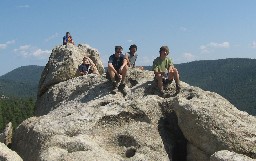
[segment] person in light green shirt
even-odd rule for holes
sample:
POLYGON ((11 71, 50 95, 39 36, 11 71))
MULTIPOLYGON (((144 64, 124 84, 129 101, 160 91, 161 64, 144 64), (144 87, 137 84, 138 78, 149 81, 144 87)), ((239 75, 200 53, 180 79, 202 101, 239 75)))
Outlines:
POLYGON ((155 76, 156 81, 157 79, 157 84, 161 94, 163 94, 163 79, 165 76, 166 73, 168 76, 167 83, 171 83, 174 78, 176 85, 176 93, 179 93, 180 91, 180 83, 178 70, 175 68, 171 58, 168 58, 167 55, 169 54, 169 50, 168 46, 162 46, 160 49, 159 54, 160 52, 160 56, 156 58, 153 62, 153 69, 155 76))

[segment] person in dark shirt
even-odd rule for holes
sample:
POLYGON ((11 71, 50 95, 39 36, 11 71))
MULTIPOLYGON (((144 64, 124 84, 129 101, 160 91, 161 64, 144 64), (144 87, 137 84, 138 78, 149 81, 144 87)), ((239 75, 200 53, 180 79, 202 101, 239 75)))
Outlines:
POLYGON ((80 75, 84 75, 94 73, 94 74, 98 74, 98 71, 95 65, 90 58, 86 57, 83 58, 83 63, 79 66, 78 70, 80 75))
POLYGON ((125 83, 124 82, 128 68, 127 64, 127 60, 123 54, 122 55, 123 48, 120 46, 115 46, 115 54, 114 54, 109 57, 108 66, 108 73, 107 73, 110 78, 111 81, 113 86, 113 90, 116 90, 117 88, 117 84, 121 79, 120 88, 124 88, 125 87, 125 83))

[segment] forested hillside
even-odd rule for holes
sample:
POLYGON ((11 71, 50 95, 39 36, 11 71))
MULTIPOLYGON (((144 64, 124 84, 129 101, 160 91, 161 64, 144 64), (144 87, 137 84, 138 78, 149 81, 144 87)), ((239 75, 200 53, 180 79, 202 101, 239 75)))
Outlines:
POLYGON ((44 67, 31 65, 32 66, 26 66, 18 68, 0 77, 0 133, 4 128, 7 123, 11 121, 14 127, 18 126, 21 122, 27 118, 32 116, 34 112, 35 103, 38 85, 40 77, 44 67))
POLYGON ((33 116, 35 104, 35 100, 31 99, 26 99, 10 98, 6 98, 4 99, 0 99, 0 133, 6 127, 4 126, 10 122, 12 122, 12 123, 15 129, 23 120, 32 116, 33 116))
POLYGON ((40 66, 30 65, 31 66, 26 66, 20 67, 2 76, 0 76, 0 95, 4 95, 8 97, 28 98, 29 97, 36 99, 36 95, 39 81, 42 72, 44 68, 45 67, 40 66))

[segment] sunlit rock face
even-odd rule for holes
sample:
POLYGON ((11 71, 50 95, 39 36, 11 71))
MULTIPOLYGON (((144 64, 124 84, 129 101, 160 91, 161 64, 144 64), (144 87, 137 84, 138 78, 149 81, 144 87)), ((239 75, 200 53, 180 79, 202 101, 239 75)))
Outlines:
MULTIPOLYGON (((175 81, 166 87, 166 92, 170 94, 169 97, 164 98, 158 95, 153 72, 130 67, 125 80, 126 84, 125 89, 114 94, 111 91, 111 83, 102 75, 91 74, 82 76, 75 76, 75 69, 83 56, 75 56, 75 51, 79 48, 70 46, 73 59, 69 59, 68 55, 57 59, 57 54, 52 54, 46 67, 49 71, 42 74, 36 109, 36 116, 25 120, 15 131, 13 141, 13 149, 25 160, 31 161, 38 160, 112 160, 185 160, 210 160, 211 155, 221 150, 229 150, 256 159, 256 143, 256 118, 238 110, 225 99, 216 93, 205 91, 181 82, 181 92, 175 95, 175 81), (54 74, 54 68, 56 73, 70 69, 72 74, 54 74), (64 67, 58 67, 65 64, 71 64, 64 67), (57 62, 49 64, 50 60, 57 62), (68 63, 73 61, 78 63, 68 63)), ((59 46, 58 50, 66 51, 65 46, 59 46)))

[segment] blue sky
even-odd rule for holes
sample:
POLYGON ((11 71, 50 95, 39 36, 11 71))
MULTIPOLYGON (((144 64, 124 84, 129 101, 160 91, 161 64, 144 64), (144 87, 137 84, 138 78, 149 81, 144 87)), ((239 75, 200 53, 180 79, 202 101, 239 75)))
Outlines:
POLYGON ((139 57, 138 56, 137 65, 152 65, 152 61, 159 55, 159 48, 163 45, 168 45, 171 51, 170 56, 176 64, 199 60, 211 60, 229 58, 256 58, 256 13, 255 8, 256 4, 256 0, 215 0, 213 1, 199 0, 188 1, 182 0, 78 0, 74 1, 68 0, 1 0, 0 22, 0 76, 20 66, 33 65, 45 66, 47 62, 52 49, 56 46, 62 44, 62 38, 67 30, 70 32, 76 44, 88 44, 92 47, 98 49, 101 59, 106 67, 109 55, 114 54, 114 45, 122 45, 125 53, 131 44, 137 44, 139 57))

